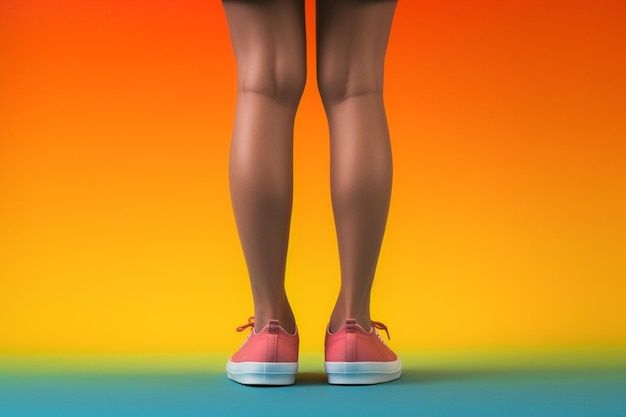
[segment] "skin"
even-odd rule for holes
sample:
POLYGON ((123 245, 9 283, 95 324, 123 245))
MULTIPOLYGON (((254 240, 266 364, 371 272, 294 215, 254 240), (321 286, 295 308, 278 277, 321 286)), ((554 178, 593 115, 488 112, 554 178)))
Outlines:
MULTIPOLYGON (((295 332, 295 319, 286 294, 284 284, 293 196, 293 133, 295 116, 306 81, 306 50, 304 0, 222 0, 238 70, 238 94, 229 158, 229 180, 232 206, 252 288, 255 322, 260 330, 272 319, 278 319, 282 327, 290 333, 295 332)), ((383 100, 383 78, 384 60, 397 0, 316 0, 317 73, 318 87, 329 125, 331 198, 336 230, 341 272, 341 288, 329 321, 330 331, 335 332, 351 317, 366 330, 370 329, 370 295, 388 215, 392 184, 392 157, 389 133, 383 100)))

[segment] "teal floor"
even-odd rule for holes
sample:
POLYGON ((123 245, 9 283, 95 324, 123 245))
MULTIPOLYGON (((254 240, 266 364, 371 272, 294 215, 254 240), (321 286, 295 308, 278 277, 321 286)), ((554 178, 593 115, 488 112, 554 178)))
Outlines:
POLYGON ((287 387, 248 387, 229 381, 223 373, 102 373, 88 372, 82 373, 8 374, 0 375, 0 417, 39 416, 85 417, 96 416, 162 416, 183 417, 206 416, 343 416, 502 416, 557 417, 562 416, 609 417, 626 416, 626 369, 546 370, 423 370, 406 368, 401 379, 390 383, 370 386, 329 386, 323 373, 305 372, 299 374, 295 385, 287 387))

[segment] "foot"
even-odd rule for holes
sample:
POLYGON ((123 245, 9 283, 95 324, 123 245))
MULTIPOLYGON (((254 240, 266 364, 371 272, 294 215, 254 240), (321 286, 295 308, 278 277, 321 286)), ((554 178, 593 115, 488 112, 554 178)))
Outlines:
POLYGON ((375 329, 383 329, 388 333, 387 327, 379 322, 371 321, 369 331, 367 331, 353 319, 346 319, 344 325, 334 333, 330 331, 330 325, 327 329, 325 340, 325 368, 328 375, 328 383, 333 384, 353 385, 374 384, 391 381, 397 379, 401 376, 402 365, 400 360, 397 356, 386 344, 375 329))
POLYGON ((294 334, 290 334, 280 325, 278 320, 272 320, 257 333, 255 331, 254 317, 250 317, 247 324, 238 327, 236 331, 242 331, 250 327, 250 333, 237 352, 231 357, 226 366, 228 378, 236 382, 247 385, 290 385, 294 383, 298 365, 299 336, 296 327, 294 334))

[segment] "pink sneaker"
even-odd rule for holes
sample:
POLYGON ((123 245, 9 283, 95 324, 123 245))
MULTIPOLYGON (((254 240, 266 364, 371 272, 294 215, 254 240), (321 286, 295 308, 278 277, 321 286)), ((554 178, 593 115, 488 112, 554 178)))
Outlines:
POLYGON ((279 325, 279 320, 272 320, 257 334, 254 329, 254 317, 250 317, 247 324, 236 328, 239 333, 248 327, 252 327, 248 336, 239 349, 228 362, 226 367, 228 378, 239 383, 249 385, 289 385, 294 384, 298 366, 298 359, 299 337, 297 329, 292 336, 279 325))
POLYGON ((333 334, 327 329, 325 340, 325 367, 329 384, 373 384, 391 381, 397 379, 401 376, 402 367, 400 359, 385 343, 375 329, 381 329, 386 331, 389 338, 388 328, 380 322, 371 321, 372 327, 369 333, 356 323, 356 319, 347 319, 346 324, 333 334))

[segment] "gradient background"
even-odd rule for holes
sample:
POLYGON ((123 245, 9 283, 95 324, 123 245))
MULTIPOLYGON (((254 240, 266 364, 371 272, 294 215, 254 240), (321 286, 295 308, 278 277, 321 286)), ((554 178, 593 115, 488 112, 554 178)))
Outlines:
MULTIPOLYGON (((372 317, 390 326, 391 347, 403 352, 472 350, 619 349, 626 347, 626 28, 626 4, 622 1, 523 1, 399 0, 387 55, 385 95, 394 156, 394 185, 388 224, 374 287, 372 317)), ((236 66, 220 1, 111 0, 0 1, 0 354, 234 352, 245 336, 233 330, 253 313, 247 273, 230 204, 227 173, 228 150, 236 97, 236 66)), ((287 270, 287 287, 299 324, 303 351, 322 352, 324 330, 339 287, 339 267, 330 200, 328 130, 315 82, 314 3, 307 1, 309 77, 296 122, 294 207, 287 270)))

